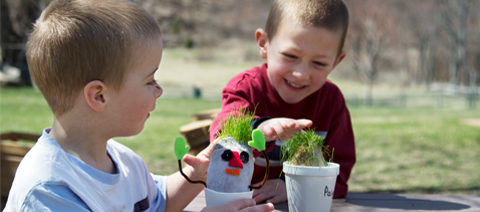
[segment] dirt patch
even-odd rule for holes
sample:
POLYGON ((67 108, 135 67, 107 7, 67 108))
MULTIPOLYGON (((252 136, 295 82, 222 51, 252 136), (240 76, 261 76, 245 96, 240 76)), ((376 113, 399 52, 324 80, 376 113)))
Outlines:
POLYGON ((464 119, 461 121, 465 124, 473 126, 476 126, 480 127, 480 119, 464 119))

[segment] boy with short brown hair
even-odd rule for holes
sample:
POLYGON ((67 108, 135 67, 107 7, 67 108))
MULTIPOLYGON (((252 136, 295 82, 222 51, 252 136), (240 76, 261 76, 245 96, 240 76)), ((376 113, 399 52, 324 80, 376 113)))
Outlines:
MULTIPOLYGON (((111 139, 115 137, 136 135, 141 132, 147 119, 155 108, 155 101, 162 95, 163 91, 154 78, 162 57, 163 49, 161 35, 158 24, 145 10, 130 2, 123 0, 55 0, 47 7, 35 24, 34 30, 27 43, 27 59, 32 77, 39 89, 45 97, 54 114, 53 127, 45 129, 36 144, 25 156, 18 168, 7 201, 5 211, 181 211, 198 195, 204 185, 190 184, 178 172, 169 176, 158 176, 151 174, 142 159, 130 149, 111 139)), ((187 155, 182 159, 189 165, 183 171, 190 179, 205 181, 213 144, 195 157, 187 155)), ((253 211, 273 211, 273 204, 256 206, 253 200, 244 199, 213 208, 207 208, 203 211, 236 211, 249 207, 253 211)))
MULTIPOLYGON (((315 129, 316 133, 325 139, 325 143, 333 154, 333 162, 340 163, 340 171, 334 193, 334 197, 344 197, 347 193, 347 182, 356 159, 355 154, 354 138, 349 114, 343 95, 336 85, 326 78, 345 57, 346 52, 342 51, 348 26, 348 11, 344 3, 340 0, 275 0, 272 6, 265 29, 258 29, 255 34, 260 56, 268 61, 261 66, 242 72, 231 80, 223 90, 222 105, 222 110, 213 122, 210 133, 212 142, 219 128, 217 124, 233 110, 238 108, 240 104, 250 111, 255 111, 256 121, 252 122, 252 127, 260 129, 264 134, 267 141, 272 141, 267 147, 268 154, 270 161, 270 179, 262 189, 254 192, 255 201, 280 202, 287 200, 284 181, 275 179, 280 175, 282 168, 280 149, 281 142, 290 139, 295 132, 307 127, 315 129)), ((264 167, 265 159, 257 156, 253 182, 258 182, 265 173, 264 167)))

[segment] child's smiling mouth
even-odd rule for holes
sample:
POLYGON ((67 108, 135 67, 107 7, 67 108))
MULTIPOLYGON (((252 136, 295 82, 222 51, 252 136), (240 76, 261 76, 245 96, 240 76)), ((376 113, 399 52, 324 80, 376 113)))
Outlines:
POLYGON ((285 81, 287 84, 288 85, 291 87, 298 89, 300 89, 306 87, 306 85, 302 85, 296 84, 286 79, 285 80, 285 81))

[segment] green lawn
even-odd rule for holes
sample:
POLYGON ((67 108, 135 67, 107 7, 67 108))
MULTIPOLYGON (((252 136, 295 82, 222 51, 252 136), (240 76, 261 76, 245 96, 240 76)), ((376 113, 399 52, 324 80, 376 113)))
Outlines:
MULTIPOLYGON (((480 127, 470 126, 462 124, 462 118, 480 118, 480 110, 420 108, 395 108, 377 107, 373 108, 355 107, 350 107, 356 142, 357 161, 349 183, 351 192, 414 193, 468 194, 480 196, 480 127)), ((129 147, 142 156, 152 172, 158 174, 170 174, 177 170, 177 165, 173 149, 173 142, 176 136, 180 136, 179 127, 190 122, 191 115, 203 110, 220 107, 220 101, 216 101, 189 99, 170 99, 160 98, 157 102, 157 108, 151 115, 143 132, 133 137, 116 139, 129 147)), ((51 126, 53 118, 50 109, 39 91, 29 88, 16 88, 0 87, 0 132, 18 131, 34 133, 40 133, 43 128, 51 126)))
POLYGON ((397 193, 437 193, 480 194, 480 153, 480 127, 462 125, 462 118, 480 118, 480 110, 439 109, 423 108, 410 108, 406 109, 396 108, 350 108, 356 141, 357 163, 354 168, 350 182, 351 190, 362 192, 367 191, 397 193))

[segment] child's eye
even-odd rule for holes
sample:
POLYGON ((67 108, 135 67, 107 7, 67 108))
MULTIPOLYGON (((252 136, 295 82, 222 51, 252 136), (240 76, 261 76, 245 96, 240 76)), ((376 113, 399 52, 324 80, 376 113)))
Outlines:
POLYGON ((324 67, 328 66, 326 63, 314 61, 313 63, 318 66, 324 67))
POLYGON ((147 83, 147 85, 156 85, 157 83, 155 79, 147 83))
POLYGON ((288 58, 293 59, 297 59, 297 57, 295 55, 289 54, 284 53, 283 55, 288 58))

